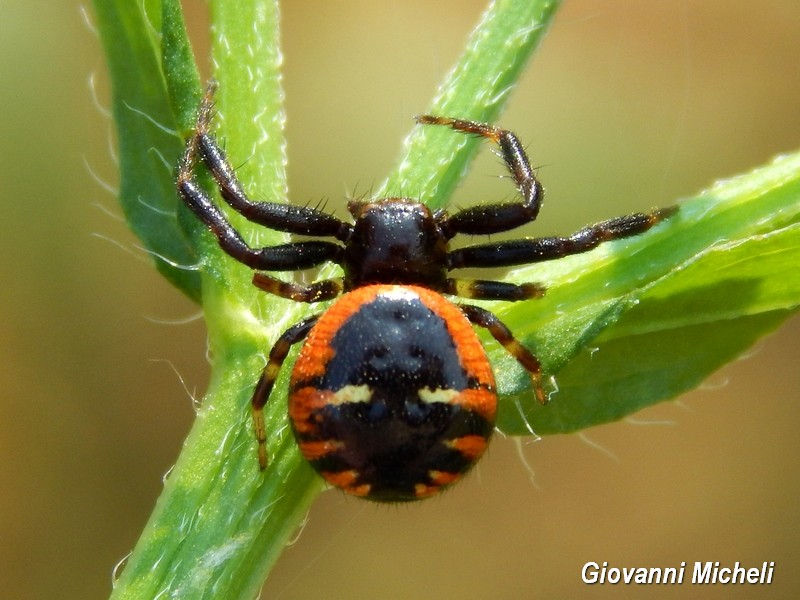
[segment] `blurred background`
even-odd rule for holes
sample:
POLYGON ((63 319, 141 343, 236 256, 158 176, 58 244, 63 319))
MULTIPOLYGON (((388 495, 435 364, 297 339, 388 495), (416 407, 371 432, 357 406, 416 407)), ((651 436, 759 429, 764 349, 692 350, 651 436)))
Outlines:
MULTIPOLYGON (((202 395, 207 377, 204 327, 197 308, 157 275, 120 219, 112 189, 116 184, 104 58, 82 8, 74 0, 9 0, 0 23, 0 105, 3 289, 0 300, 0 598, 106 598, 114 565, 133 547, 194 417, 190 394, 202 395)), ((331 492, 321 495, 296 542, 286 550, 264 590, 263 598, 479 598, 590 597, 795 598, 800 587, 800 512, 796 506, 800 488, 800 321, 796 318, 697 390, 621 422, 535 442, 498 438, 470 480, 442 498, 413 506, 375 506, 331 492), (585 586, 579 576, 587 560, 619 566, 675 566, 697 560, 760 566, 763 561, 776 562, 772 586, 585 586)), ((800 146, 800 6, 795 0, 679 0, 567 0, 501 120, 527 143, 549 195, 536 234, 568 233, 589 221, 666 204, 800 146)), ((381 180, 392 164, 415 113, 425 110, 438 82, 453 63, 485 3, 471 0, 376 2, 283 2, 291 197, 299 203, 364 191, 381 180)), ((486 151, 455 199, 460 203, 506 198, 509 192, 497 160, 486 151)), ((207 57, 206 4, 187 1, 188 18, 201 62, 207 57)))

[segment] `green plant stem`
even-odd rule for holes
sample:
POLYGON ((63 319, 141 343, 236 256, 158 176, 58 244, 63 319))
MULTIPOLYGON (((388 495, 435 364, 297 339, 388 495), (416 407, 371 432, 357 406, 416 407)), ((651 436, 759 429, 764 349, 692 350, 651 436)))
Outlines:
MULTIPOLYGON (((119 139, 121 178, 120 200, 129 222, 169 281, 205 307, 213 375, 197 419, 152 515, 114 589, 112 598, 253 598, 323 485, 301 457, 286 424, 286 368, 266 409, 271 464, 264 474, 258 470, 248 404, 267 352, 279 334, 313 308, 260 294, 250 283, 252 272, 221 252, 214 240, 176 200, 172 168, 182 150, 181 134, 189 131, 201 89, 177 0, 93 0, 111 73, 114 116, 119 139)), ((497 345, 488 344, 501 391, 500 428, 511 433, 569 431, 613 419, 687 389, 794 312, 800 302, 800 281, 795 275, 800 237, 800 155, 790 156, 683 203, 678 214, 646 235, 614 243, 587 254, 511 272, 508 280, 543 282, 549 291, 543 300, 492 306, 523 342, 540 354, 548 373, 557 374, 560 391, 544 409, 531 401, 526 376, 497 345)), ((277 1, 212 0, 214 73, 220 84, 216 125, 242 181, 262 198, 287 199, 277 1)), ((428 112, 493 122, 559 4, 551 0, 497 0, 491 4, 428 112)), ((416 127, 406 141, 403 156, 378 194, 428 198, 434 208, 443 206, 477 148, 476 141, 441 128, 416 127)), ((259 228, 229 210, 231 222, 253 246, 281 243, 285 235, 259 228)))
MULTIPOLYGON (((201 258, 202 299, 206 315, 212 364, 212 379, 196 421, 154 511, 117 584, 111 598, 253 598, 323 485, 300 456, 287 426, 285 410, 285 376, 283 372, 266 413, 271 463, 265 473, 258 472, 249 411, 249 398, 264 361, 264 353, 278 334, 299 318, 301 307, 257 293, 250 283, 251 272, 220 252, 210 235, 185 218, 185 211, 177 210, 178 220, 201 258)), ((236 174, 261 196, 286 199, 285 159, 277 2, 262 0, 240 2, 213 0, 212 5, 214 73, 220 84, 216 100, 216 126, 230 156, 240 165, 236 174)), ((544 26, 543 15, 549 16, 555 3, 514 0, 492 3, 474 40, 510 39, 515 30, 520 43, 504 54, 495 54, 496 44, 471 43, 467 64, 456 68, 445 86, 452 103, 463 93, 469 96, 462 104, 482 107, 475 113, 490 116, 499 109, 516 75, 520 72, 544 26), (500 61, 502 72, 490 78, 491 64, 500 61), (485 85, 488 79, 495 79, 495 87, 485 85), (492 58, 480 61, 481 51, 492 58)), ((176 0, 163 0, 162 62, 166 81, 164 94, 174 115, 169 120, 180 132, 187 129, 188 106, 199 94, 196 70, 186 64, 187 46, 176 0)), ((231 221, 254 246, 280 242, 283 235, 257 229, 237 215, 230 214, 231 221)))
MULTIPOLYGON (((431 114, 494 123, 530 57, 542 39, 560 4, 560 0, 496 0, 491 2, 468 41, 464 52, 446 78, 427 111, 431 114)), ((480 140, 470 136, 456 135, 436 127, 415 127, 405 141, 403 152, 398 164, 377 192, 377 197, 400 196, 423 198, 431 208, 442 208, 465 172, 480 146, 480 140)))

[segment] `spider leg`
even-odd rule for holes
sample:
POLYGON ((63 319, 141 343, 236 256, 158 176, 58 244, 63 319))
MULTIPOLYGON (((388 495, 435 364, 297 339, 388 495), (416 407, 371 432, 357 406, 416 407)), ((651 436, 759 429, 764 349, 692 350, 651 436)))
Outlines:
POLYGON ((445 286, 441 291, 447 294, 473 299, 486 300, 520 301, 544 296, 546 289, 541 285, 534 283, 517 284, 488 280, 476 280, 449 278, 445 280, 445 286))
POLYGON ((211 121, 214 114, 213 96, 217 86, 212 80, 208 86, 199 109, 194 133, 187 143, 184 154, 179 164, 178 176, 179 184, 192 180, 192 170, 198 159, 204 164, 216 181, 223 199, 233 208, 250 221, 276 230, 303 235, 334 237, 343 242, 349 235, 352 226, 331 215, 311 207, 300 207, 274 202, 254 202, 248 198, 224 152, 211 132, 211 121))
POLYGON ((269 398, 272 389, 277 378, 281 367, 293 345, 303 340, 308 334, 318 319, 320 314, 305 319, 299 323, 289 328, 280 336, 271 349, 267 363, 256 387, 251 402, 254 430, 258 445, 258 453, 259 465, 262 470, 267 467, 266 432, 263 409, 269 398))
POLYGON ((416 116, 417 123, 423 124, 444 125, 460 132, 480 135, 493 141, 499 146, 500 153, 513 179, 522 198, 522 202, 516 202, 478 206, 462 210, 452 215, 443 217, 440 225, 444 234, 448 239, 457 234, 486 235, 510 230, 535 220, 539 211, 544 192, 540 183, 536 178, 525 151, 518 138, 513 132, 485 124, 464 120, 426 115, 416 116))
POLYGON ((186 180, 178 177, 178 191, 183 201, 216 237, 221 248, 234 259, 254 269, 272 271, 279 270, 300 270, 314 267, 328 261, 340 262, 343 249, 335 243, 323 241, 308 241, 288 243, 271 247, 253 248, 246 243, 220 210, 193 179, 186 180))
POLYGON ((473 324, 486 328, 493 338, 498 342, 527 370, 531 377, 534 393, 538 401, 542 404, 547 404, 548 398, 542 383, 541 363, 531 352, 515 339, 512 333, 504 323, 494 314, 482 308, 472 305, 460 305, 459 307, 465 315, 473 324))
POLYGON ((197 130, 187 143, 185 151, 179 163, 177 177, 177 189, 182 200, 192 211, 214 234, 223 250, 236 260, 252 268, 260 270, 299 270, 313 267, 327 261, 340 262, 343 248, 336 243, 324 241, 309 241, 289 243, 271 247, 253 248, 248 245, 194 178, 193 170, 198 154, 212 173, 222 189, 222 194, 229 204, 254 222, 287 232, 323 235, 336 235, 349 226, 326 214, 309 208, 298 208, 275 203, 255 203, 248 200, 242 191, 233 171, 211 136, 206 131, 212 110, 211 100, 214 87, 212 83, 201 105, 198 115, 197 130), (208 154, 207 149, 212 150, 218 154, 208 154))
POLYGON ((343 282, 339 279, 330 279, 318 281, 308 285, 286 282, 263 273, 256 273, 253 277, 253 284, 259 288, 274 295, 300 302, 313 303, 331 299, 339 295, 343 289, 343 282))
POLYGON ((547 237, 508 241, 470 246, 448 252, 448 269, 471 267, 504 267, 546 261, 592 250, 602 243, 641 234, 676 212, 677 206, 645 213, 638 213, 608 220, 586 227, 567 237, 547 237))

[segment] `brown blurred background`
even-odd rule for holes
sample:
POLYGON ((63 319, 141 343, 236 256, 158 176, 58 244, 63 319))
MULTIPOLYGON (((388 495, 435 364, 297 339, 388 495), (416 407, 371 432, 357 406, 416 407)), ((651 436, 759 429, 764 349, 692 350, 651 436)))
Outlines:
MULTIPOLYGON (((96 180, 115 186, 108 120, 94 104, 88 81, 93 74, 101 103, 107 105, 107 78, 97 40, 74 0, 12 0, 4 4, 0 30, 3 231, 1 236, 4 292, 0 296, 0 599, 101 599, 109 593, 112 567, 134 544, 194 417, 188 390, 201 396, 207 376, 204 329, 196 308, 158 276, 121 222, 113 195, 96 180)), ((330 492, 321 496, 297 542, 285 552, 265 590, 264 598, 668 598, 795 598, 800 588, 800 465, 800 321, 794 320, 696 391, 616 424, 521 445, 498 438, 476 474, 446 497, 415 506, 377 507, 330 492), (586 586, 580 582, 581 566, 591 560, 622 566, 677 566, 681 561, 776 562, 773 586, 654 587, 586 586)), ((536 233, 567 233, 586 222, 671 202, 800 146, 800 5, 794 0, 681 0, 568 0, 501 119, 527 143, 549 193, 536 233)), ((387 173, 415 113, 425 109, 437 83, 453 62, 484 4, 474 0, 353 2, 283 2, 291 194, 297 203, 367 190, 387 173)), ((508 197, 498 162, 487 151, 456 198, 463 203, 508 197)), ((186 2, 199 52, 206 46, 204 3, 186 2)))

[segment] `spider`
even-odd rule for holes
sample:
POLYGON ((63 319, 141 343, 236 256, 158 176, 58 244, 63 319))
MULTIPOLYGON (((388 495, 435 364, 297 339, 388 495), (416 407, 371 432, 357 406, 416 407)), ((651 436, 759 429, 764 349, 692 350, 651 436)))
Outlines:
POLYGON ((462 133, 478 135, 495 143, 521 197, 517 201, 476 206, 454 212, 432 211, 413 199, 396 197, 349 202, 350 222, 316 208, 250 200, 211 130, 215 84, 211 82, 200 105, 195 127, 177 168, 177 188, 180 198, 214 235, 225 254, 255 270, 253 285, 271 294, 299 302, 335 301, 326 309, 291 326, 275 341, 252 397, 252 413, 260 467, 267 467, 267 435, 263 413, 280 369, 293 345, 304 342, 289 378, 289 418, 302 455, 325 480, 351 494, 382 502, 408 501, 432 496, 460 479, 484 452, 493 431, 497 401, 494 374, 473 326, 483 327, 529 372, 534 396, 543 405, 547 400, 540 362, 491 311, 471 304, 450 302, 443 295, 482 300, 521 301, 542 297, 546 288, 536 283, 515 284, 494 280, 451 278, 448 272, 463 268, 505 267, 551 260, 591 250, 603 242, 641 234, 670 215, 671 208, 629 215, 588 226, 567 237, 543 237, 484 243, 451 250, 449 241, 457 235, 489 235, 511 230, 536 220, 544 192, 515 133, 501 128, 466 120, 427 115, 415 117, 418 124, 445 126, 462 133), (297 241, 270 247, 250 247, 196 181, 193 171, 199 161, 211 173, 225 202, 250 221, 278 231, 326 239, 297 241), (344 277, 303 284, 281 281, 269 272, 306 270, 330 261, 341 266, 344 277))

